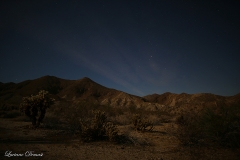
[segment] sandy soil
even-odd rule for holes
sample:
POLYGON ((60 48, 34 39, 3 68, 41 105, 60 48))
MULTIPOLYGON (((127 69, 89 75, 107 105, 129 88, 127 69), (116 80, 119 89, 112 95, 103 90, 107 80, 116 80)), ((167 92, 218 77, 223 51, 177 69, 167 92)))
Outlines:
POLYGON ((120 132, 128 136, 132 143, 117 144, 110 142, 99 141, 99 142, 84 143, 80 141, 78 136, 76 135, 69 134, 63 130, 45 128, 33 129, 29 128, 29 122, 22 122, 12 119, 0 118, 0 159, 44 159, 48 160, 52 159, 67 160, 76 159, 83 160, 87 159, 94 160, 126 160, 131 159, 142 160, 169 160, 182 159, 186 160, 199 159, 239 159, 240 155, 238 151, 234 150, 219 148, 213 148, 207 147, 203 148, 197 147, 181 147, 176 137, 169 132, 169 128, 174 127, 172 123, 166 123, 155 127, 153 132, 147 132, 143 133, 134 131, 130 126, 118 126, 120 132), (7 151, 12 153, 21 154, 23 156, 9 157, 5 156, 7 151), (30 155, 30 150, 34 154, 41 155, 43 156, 30 155))

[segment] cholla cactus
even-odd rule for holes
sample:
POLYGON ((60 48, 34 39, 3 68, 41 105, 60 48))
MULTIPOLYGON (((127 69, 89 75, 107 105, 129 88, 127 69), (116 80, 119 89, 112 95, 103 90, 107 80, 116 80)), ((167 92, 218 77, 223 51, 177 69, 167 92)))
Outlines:
POLYGON ((33 127, 38 127, 42 121, 45 116, 46 110, 48 108, 53 104, 54 104, 54 99, 53 99, 48 96, 48 92, 44 90, 42 90, 36 95, 32 95, 29 97, 23 97, 23 101, 20 105, 20 111, 24 112, 26 116, 27 116, 31 119, 33 127), (39 117, 38 114, 38 113, 40 113, 39 117))
POLYGON ((118 131, 115 125, 114 126, 111 122, 107 122, 107 118, 106 113, 98 110, 96 111, 92 111, 93 117, 94 118, 89 117, 86 119, 84 119, 80 120, 80 131, 81 137, 83 140, 84 141, 91 141, 96 140, 103 139, 106 137, 111 141, 115 140, 118 134, 118 131))
POLYGON ((116 127, 112 122, 109 122, 104 125, 105 131, 106 136, 107 136, 110 141, 115 141, 118 136, 118 131, 116 127))
POLYGON ((153 129, 153 123, 151 121, 147 120, 143 120, 141 116, 138 114, 133 115, 133 119, 132 117, 134 128, 138 131, 152 131, 153 129))

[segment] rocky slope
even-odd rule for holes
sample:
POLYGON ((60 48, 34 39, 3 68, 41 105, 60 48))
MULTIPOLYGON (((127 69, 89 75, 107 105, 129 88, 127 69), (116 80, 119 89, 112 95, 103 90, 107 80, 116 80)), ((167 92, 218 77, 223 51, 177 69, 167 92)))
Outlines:
POLYGON ((236 103, 240 104, 240 93, 234 96, 226 97, 212 94, 208 93, 192 94, 185 94, 187 93, 178 94, 170 93, 168 92, 160 95, 156 94, 148 95, 144 97, 135 96, 124 92, 109 88, 103 86, 97 83, 86 77, 78 80, 68 80, 62 79, 52 76, 46 76, 33 80, 28 80, 17 84, 13 83, 0 83, 0 107, 4 108, 9 107, 17 108, 22 99, 22 97, 37 93, 40 89, 48 90, 56 100, 60 103, 63 101, 66 101, 72 104, 76 104, 83 101, 116 107, 127 107, 134 106, 138 108, 143 107, 152 110, 157 110, 159 109, 171 112, 181 112, 185 110, 197 110, 201 109, 205 107, 217 107, 223 105, 231 105, 236 103))

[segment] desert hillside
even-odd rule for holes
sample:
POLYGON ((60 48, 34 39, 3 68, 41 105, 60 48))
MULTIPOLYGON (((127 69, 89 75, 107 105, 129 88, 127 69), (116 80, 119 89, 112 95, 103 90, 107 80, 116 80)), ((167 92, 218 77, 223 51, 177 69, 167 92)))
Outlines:
POLYGON ((37 93, 38 91, 43 89, 49 91, 55 99, 59 102, 67 102, 71 104, 77 104, 83 101, 103 105, 114 107, 132 107, 141 108, 141 107, 152 110, 157 110, 161 109, 170 112, 181 112, 185 110, 197 110, 201 109, 205 107, 217 107, 223 105, 229 105, 236 104, 240 103, 240 94, 233 96, 229 96, 229 97, 211 94, 210 93, 188 94, 185 93, 177 94, 167 92, 161 95, 157 94, 148 95, 143 97, 133 95, 120 91, 103 86, 86 77, 78 80, 67 80, 59 78, 52 76, 45 76, 37 79, 31 80, 27 80, 20 83, 0 83, 0 107, 18 108, 19 104, 21 103, 22 97, 37 93))
POLYGON ((208 93, 192 94, 188 94, 184 93, 180 94, 170 93, 148 95, 143 97, 133 95, 103 86, 86 77, 78 80, 66 80, 51 76, 46 76, 33 80, 29 80, 19 83, 0 83, 0 139, 2 143, 0 145, 0 157, 4 159, 10 159, 6 155, 6 151, 13 151, 13 153, 24 153, 30 149, 37 153, 42 154, 45 159, 140 159, 153 160, 157 159, 161 160, 180 159, 186 160, 199 159, 239 159, 240 134, 239 133, 239 111, 240 94, 227 97, 208 93), (31 123, 31 119, 19 111, 19 105, 22 101, 23 97, 36 94, 41 90, 47 90, 55 100, 55 104, 48 109, 41 125, 36 128, 31 123), (210 109, 209 112, 199 112, 205 108, 210 109), (106 121, 99 127, 96 122, 102 122, 106 121), (85 138, 90 138, 89 142, 85 143, 85 138), (96 133, 101 133, 100 140, 99 138, 96 133), (219 108, 218 112, 214 111, 219 108), (112 141, 110 137, 114 137, 112 141))

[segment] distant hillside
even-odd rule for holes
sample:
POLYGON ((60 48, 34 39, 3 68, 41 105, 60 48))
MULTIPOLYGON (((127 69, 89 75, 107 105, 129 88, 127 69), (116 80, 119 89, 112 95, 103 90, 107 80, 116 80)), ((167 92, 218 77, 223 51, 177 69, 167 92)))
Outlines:
POLYGON ((165 109, 168 110, 174 110, 174 112, 182 112, 187 110, 190 111, 198 111, 202 109, 207 107, 216 108, 220 106, 229 106, 237 104, 240 104, 240 94, 238 94, 234 96, 227 96, 229 97, 224 96, 216 95, 208 93, 190 94, 183 93, 179 94, 176 94, 168 92, 160 95, 159 94, 155 94, 144 96, 144 97, 148 102, 161 104, 169 107, 165 109))
POLYGON ((144 98, 150 102, 153 102, 162 104, 170 106, 179 106, 187 104, 205 105, 208 104, 216 106, 219 105, 225 104, 225 101, 227 97, 221 96, 216 95, 207 93, 195 94, 187 94, 185 93, 177 94, 166 92, 168 93, 165 93, 160 95, 156 94, 150 95, 145 96, 144 98))
POLYGON ((155 104, 151 104, 144 102, 143 98, 125 93, 117 90, 108 88, 101 85, 97 83, 86 77, 78 80, 68 80, 62 79, 52 76, 46 76, 33 80, 28 80, 17 84, 13 83, 4 83, 0 84, 0 106, 13 106, 15 109, 21 103, 22 97, 27 96, 38 93, 42 89, 49 91, 53 96, 56 99, 60 102, 63 101, 67 101, 70 103, 75 104, 84 101, 101 104, 102 105, 109 105, 115 107, 127 107, 131 106, 142 107, 150 107, 157 108, 155 104))
POLYGON ((19 105, 19 104, 24 96, 29 96, 29 95, 38 93, 41 89, 47 90, 52 94, 56 94, 61 91, 64 87, 68 85, 71 81, 68 80, 64 80, 56 77, 50 76, 45 76, 34 80, 30 80, 24 81, 20 83, 14 84, 16 83, 4 83, 0 85, 0 105, 15 105, 13 106, 19 105))
POLYGON ((137 96, 113 89, 105 87, 97 83, 86 77, 78 80, 67 80, 59 78, 52 76, 45 76, 34 80, 30 80, 24 81, 20 83, 0 83, 0 107, 10 107, 17 108, 22 101, 22 97, 27 96, 38 93, 42 89, 49 91, 56 100, 60 103, 64 101, 72 104, 76 104, 83 101, 116 107, 128 107, 133 106, 138 107, 142 107, 153 110, 161 109, 170 112, 181 112, 185 110, 198 110, 205 107, 215 107, 223 105, 231 105, 236 103, 240 103, 240 93, 234 96, 226 97, 207 93, 195 94, 188 94, 184 93, 180 94, 169 93, 169 92, 159 95, 157 94, 149 95, 142 97, 137 96))

